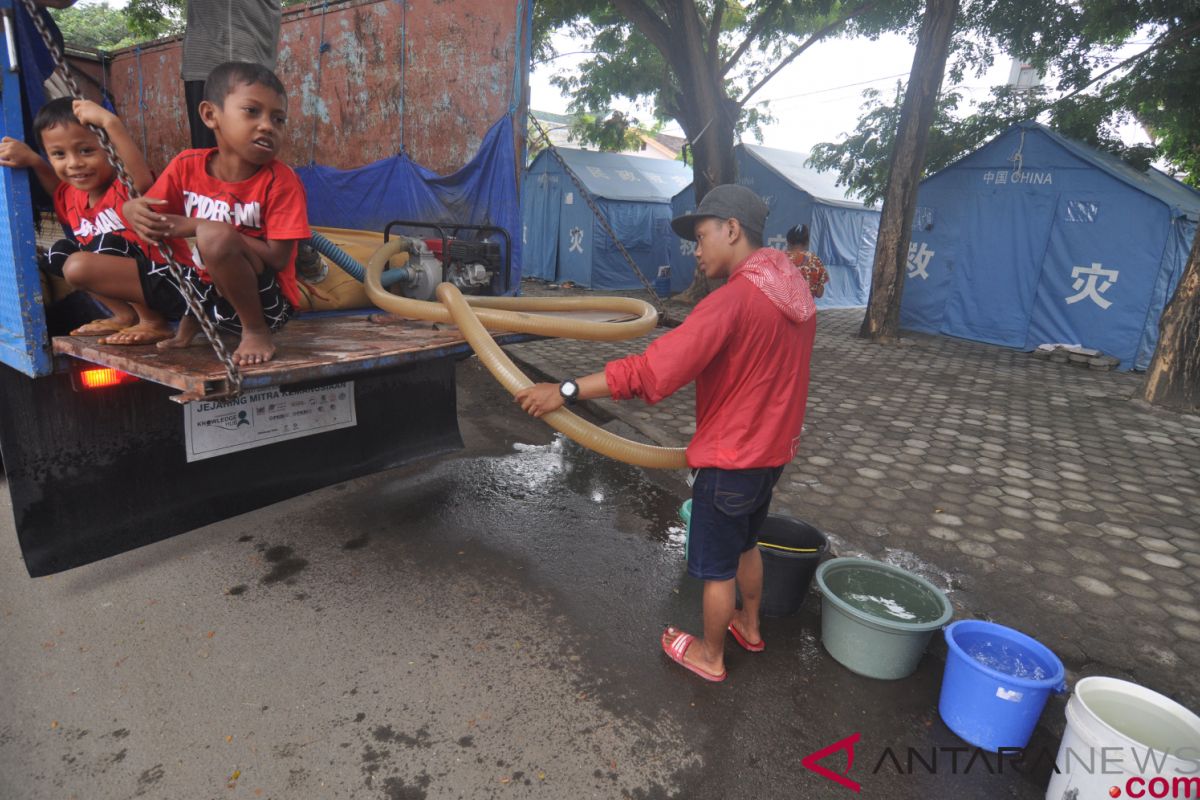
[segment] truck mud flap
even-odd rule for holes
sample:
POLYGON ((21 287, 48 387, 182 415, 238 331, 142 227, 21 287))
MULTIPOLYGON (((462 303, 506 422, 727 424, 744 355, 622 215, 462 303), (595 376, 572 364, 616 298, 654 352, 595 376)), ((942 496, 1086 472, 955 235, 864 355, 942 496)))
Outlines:
POLYGON ((0 369, 0 441, 19 542, 30 576, 37 577, 80 566, 335 483, 463 447, 457 423, 454 358, 443 358, 407 365, 391 371, 353 375, 357 425, 188 463, 185 453, 184 410, 168 398, 174 391, 153 383, 141 382, 82 392, 73 391, 69 374, 31 379, 10 369, 0 369))

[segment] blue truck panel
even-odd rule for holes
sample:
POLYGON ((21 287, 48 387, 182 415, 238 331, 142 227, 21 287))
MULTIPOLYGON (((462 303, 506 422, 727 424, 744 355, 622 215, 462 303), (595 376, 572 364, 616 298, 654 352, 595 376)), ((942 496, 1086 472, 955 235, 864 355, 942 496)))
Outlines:
MULTIPOLYGON (((36 250, 29 182, 30 176, 26 171, 0 168, 0 361, 30 376, 50 375, 52 365, 42 300, 42 287, 36 261, 36 250)), ((0 103, 0 135, 24 139, 24 128, 22 120, 20 74, 16 54, 6 45, 3 49, 3 79, 0 103)), ((0 13, 8 14, 7 25, 12 26, 12 0, 0 0, 0 13)))

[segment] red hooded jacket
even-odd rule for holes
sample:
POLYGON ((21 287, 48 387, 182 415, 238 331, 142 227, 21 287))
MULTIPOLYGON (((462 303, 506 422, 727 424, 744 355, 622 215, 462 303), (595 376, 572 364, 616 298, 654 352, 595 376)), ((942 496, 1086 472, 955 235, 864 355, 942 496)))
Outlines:
POLYGON ((687 449, 688 466, 739 469, 780 466, 792 460, 797 450, 806 407, 810 364, 816 324, 814 303, 807 283, 782 252, 762 247, 735 268, 726 284, 700 302, 681 325, 658 338, 644 353, 607 363, 604 373, 613 399, 640 397, 652 405, 694 380, 696 384, 696 431, 687 449))

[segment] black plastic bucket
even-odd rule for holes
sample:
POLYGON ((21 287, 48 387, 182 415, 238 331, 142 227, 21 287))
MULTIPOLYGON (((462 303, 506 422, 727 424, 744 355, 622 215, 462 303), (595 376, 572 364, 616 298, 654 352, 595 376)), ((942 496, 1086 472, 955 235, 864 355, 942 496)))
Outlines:
POLYGON ((801 608, 818 566, 828 547, 828 541, 824 534, 809 524, 785 515, 770 514, 758 536, 764 574, 764 584, 761 611, 764 616, 779 617, 795 614, 801 608))

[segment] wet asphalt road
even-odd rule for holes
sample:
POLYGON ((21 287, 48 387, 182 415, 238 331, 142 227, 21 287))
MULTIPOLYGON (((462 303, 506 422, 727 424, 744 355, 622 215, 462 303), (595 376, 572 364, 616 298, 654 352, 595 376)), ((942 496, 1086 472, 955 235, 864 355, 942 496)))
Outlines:
MULTIPOLYGON (((915 774, 904 774, 909 746, 930 760, 932 747, 964 747, 935 714, 945 647, 936 642, 913 677, 893 684, 857 677, 833 662, 819 644, 819 598, 813 593, 798 617, 765 622, 766 653, 750 655, 728 642, 728 681, 705 684, 666 660, 657 644, 665 623, 698 629, 701 585, 685 576, 677 508, 687 489, 676 475, 651 475, 583 451, 521 414, 473 361, 460 365, 460 417, 467 448, 456 455, 342 484, 57 576, 31 581, 22 567, 8 509, 0 526, 0 800, 47 798, 388 798, 848 798, 854 793, 802 767, 804 755, 860 732, 850 776, 868 798, 1042 798, 1047 764, 1015 771, 939 750, 936 776, 917 762, 915 774)), ((1041 730, 1032 744, 1053 749, 1057 742, 1041 730)), ((845 772, 844 753, 821 762, 845 772)))

